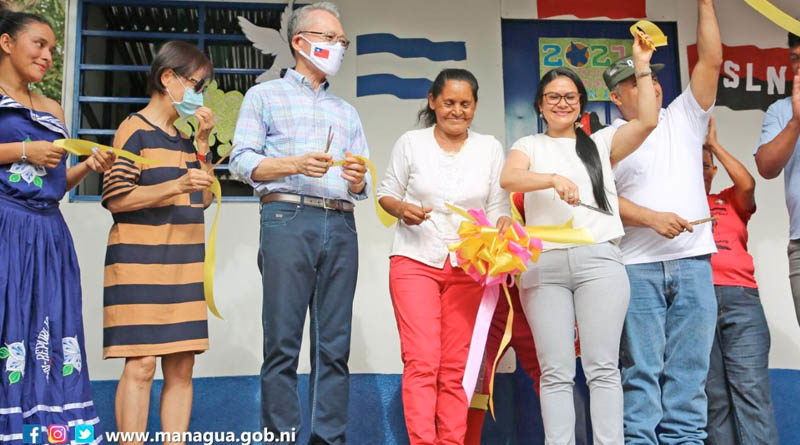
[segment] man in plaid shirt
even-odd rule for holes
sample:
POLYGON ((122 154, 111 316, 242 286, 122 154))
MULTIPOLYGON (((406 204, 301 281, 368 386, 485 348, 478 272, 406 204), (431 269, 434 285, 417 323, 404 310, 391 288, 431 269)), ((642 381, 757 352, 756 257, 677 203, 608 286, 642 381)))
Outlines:
POLYGON ((354 201, 367 198, 370 187, 364 163, 355 155, 368 156, 368 150, 359 116, 353 106, 328 91, 327 77, 337 72, 349 43, 344 35, 336 6, 327 2, 320 2, 294 10, 288 24, 288 35, 297 66, 286 71, 282 78, 256 85, 247 92, 239 113, 230 167, 235 178, 252 186, 262 200, 259 260, 263 286, 262 321, 264 340, 261 374, 262 426, 274 432, 299 430, 301 422, 296 373, 306 311, 310 312, 311 360, 310 389, 311 409, 310 426, 310 444, 344 444, 348 407, 349 377, 348 365, 353 300, 358 268, 358 247, 353 211, 354 201), (332 166, 334 160, 345 159, 342 166, 332 166))

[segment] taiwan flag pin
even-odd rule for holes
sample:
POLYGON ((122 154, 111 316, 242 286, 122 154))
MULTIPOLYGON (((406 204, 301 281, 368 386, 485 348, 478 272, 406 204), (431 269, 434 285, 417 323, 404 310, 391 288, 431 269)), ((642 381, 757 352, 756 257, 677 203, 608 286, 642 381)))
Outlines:
POLYGON ((315 47, 314 50, 314 56, 325 59, 328 59, 329 55, 329 50, 317 47, 315 47))

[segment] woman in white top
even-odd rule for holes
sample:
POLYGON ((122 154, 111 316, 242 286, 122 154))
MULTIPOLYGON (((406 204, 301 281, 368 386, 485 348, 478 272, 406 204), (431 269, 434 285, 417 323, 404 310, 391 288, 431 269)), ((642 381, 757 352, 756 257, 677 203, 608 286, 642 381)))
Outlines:
POLYGON ((477 105, 478 83, 469 70, 445 69, 437 76, 429 92, 428 105, 419 113, 419 119, 427 128, 405 132, 395 144, 386 176, 377 192, 381 206, 399 219, 391 253, 390 290, 400 336, 404 369, 402 385, 404 412, 411 444, 459 444, 464 442, 468 402, 462 383, 473 328, 484 288, 457 267, 454 255, 449 253, 447 244, 458 240, 457 229, 463 219, 446 208, 444 203, 452 203, 465 209, 482 208, 502 231, 510 225, 508 194, 501 189, 499 182, 504 160, 503 148, 495 138, 469 130, 477 105))
POLYGON ((521 277, 521 301, 532 331, 541 368, 540 395, 546 444, 574 444, 575 421, 572 390, 575 371, 574 328, 576 319, 580 333, 582 361, 589 390, 594 444, 623 444, 623 399, 618 363, 620 337, 630 295, 627 275, 616 242, 624 233, 619 215, 612 166, 634 151, 657 125, 658 110, 649 61, 653 53, 638 36, 633 49, 640 116, 618 130, 608 127, 590 136, 576 126, 587 104, 586 89, 578 76, 567 68, 558 68, 547 73, 540 82, 534 105, 548 126, 545 133, 522 138, 513 145, 501 177, 501 185, 510 192, 525 192, 526 224, 531 225, 561 224, 572 219, 576 228, 585 228, 593 235, 595 244, 578 246, 545 243, 539 261, 521 277), (596 207, 591 209, 578 204, 596 207))

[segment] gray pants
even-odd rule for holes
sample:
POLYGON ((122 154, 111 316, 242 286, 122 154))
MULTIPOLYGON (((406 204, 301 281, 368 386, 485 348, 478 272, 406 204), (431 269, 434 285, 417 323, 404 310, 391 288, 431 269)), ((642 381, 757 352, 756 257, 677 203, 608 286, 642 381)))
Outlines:
POLYGON ((787 250, 789 261, 789 275, 795 310, 798 323, 800 323, 800 240, 790 240, 787 250))
POLYGON ((573 389, 576 366, 574 345, 576 320, 578 326, 583 367, 590 392, 590 406, 594 445, 623 445, 623 396, 618 361, 621 334, 630 296, 628 277, 617 246, 607 243, 554 250, 543 253, 524 280, 521 298, 524 311, 532 330, 541 369, 540 401, 547 445, 571 445, 575 443, 575 417, 573 401, 573 389))

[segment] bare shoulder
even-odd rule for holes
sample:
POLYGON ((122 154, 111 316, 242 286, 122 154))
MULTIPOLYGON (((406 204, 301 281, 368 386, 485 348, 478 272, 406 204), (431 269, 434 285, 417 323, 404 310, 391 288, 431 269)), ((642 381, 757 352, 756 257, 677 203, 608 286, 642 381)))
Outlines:
POLYGON ((52 99, 35 92, 31 92, 32 96, 37 109, 44 111, 53 115, 63 122, 65 119, 64 112, 62 106, 56 101, 52 99))

